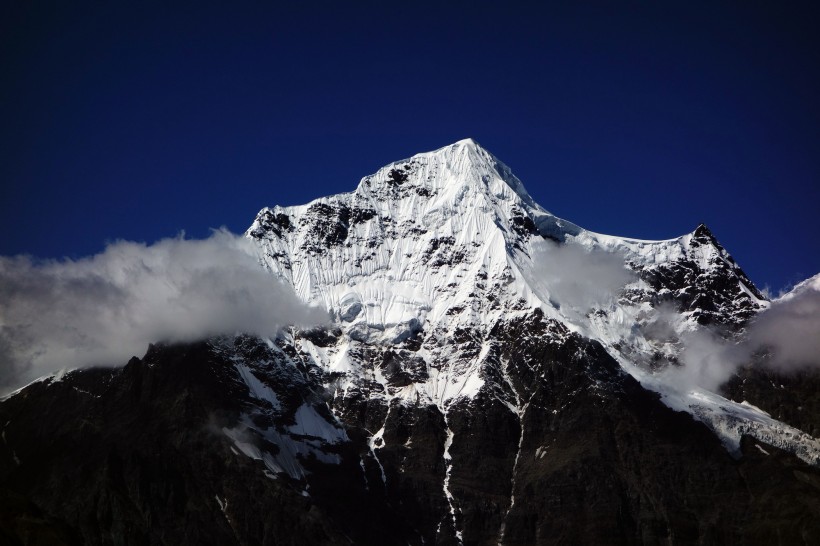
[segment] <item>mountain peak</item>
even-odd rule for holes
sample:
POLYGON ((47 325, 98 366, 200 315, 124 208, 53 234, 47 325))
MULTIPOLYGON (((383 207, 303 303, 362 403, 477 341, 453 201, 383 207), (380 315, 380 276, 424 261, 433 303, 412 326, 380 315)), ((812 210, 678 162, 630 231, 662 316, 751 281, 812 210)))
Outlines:
POLYGON ((368 194, 390 192, 390 199, 405 197, 412 193, 424 197, 431 196, 450 191, 460 194, 464 189, 488 193, 505 198, 521 199, 529 207, 537 207, 522 183, 503 162, 472 138, 466 138, 432 151, 420 153, 408 158, 387 164, 372 175, 362 179, 357 190, 368 194), (401 187, 403 191, 394 191, 401 187))
MULTIPOLYGON (((76 534, 91 542, 163 535, 170 542, 262 543, 266 540, 330 544, 535 543, 541 537, 563 537, 570 543, 657 543, 675 536, 689 542, 757 543, 762 536, 780 538, 782 543, 818 542, 820 441, 756 407, 758 396, 774 411, 816 428, 817 422, 795 394, 813 395, 820 379, 803 373, 791 381, 751 362, 729 385, 738 404, 706 389, 701 381, 717 384, 747 333, 740 329, 765 303, 704 225, 681 237, 660 241, 627 239, 590 232, 553 216, 531 202, 517 177, 471 138, 391 164, 363 180, 357 191, 325 197, 304 205, 263 210, 247 232, 264 266, 306 301, 329 311, 329 323, 310 328, 288 327, 267 340, 243 334, 183 345, 157 345, 119 370, 94 369, 49 376, 0 401, 0 491, 14 490, 0 529, 69 543, 76 534), (111 498, 111 506, 86 516, 75 508, 111 498), (717 504, 698 500, 716 491, 733 502, 717 504), (78 501, 67 506, 61 492, 70 488, 78 501), (685 504, 688 517, 668 517, 685 504)), ((817 277, 796 290, 807 291, 820 284, 817 277)), ((288 302, 282 317, 298 308, 288 302)))
POLYGON ((432 151, 418 154, 412 157, 431 156, 440 157, 445 160, 460 160, 477 167, 482 167, 497 168, 502 165, 509 172, 509 168, 498 160, 494 155, 472 138, 465 138, 432 151))
POLYGON ((695 244, 701 244, 713 246, 725 253, 725 251, 713 233, 704 223, 700 223, 696 229, 690 234, 690 241, 695 244))
POLYGON ((713 237, 711 230, 704 223, 700 223, 694 231, 693 234, 694 236, 713 237))
POLYGON ((489 152, 474 139, 470 137, 467 137, 428 152, 423 152, 417 155, 433 154, 444 155, 474 150, 479 150, 489 154, 489 152))
POLYGON ((472 147, 482 148, 480 144, 474 139, 470 137, 465 138, 455 142, 450 145, 445 147, 467 146, 472 147))

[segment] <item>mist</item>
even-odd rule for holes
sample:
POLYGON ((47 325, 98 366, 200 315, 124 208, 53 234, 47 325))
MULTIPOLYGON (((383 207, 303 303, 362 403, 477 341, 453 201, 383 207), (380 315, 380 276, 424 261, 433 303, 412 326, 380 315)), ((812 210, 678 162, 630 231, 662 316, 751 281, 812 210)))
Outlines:
POLYGON ((677 390, 686 391, 698 386, 710 391, 717 391, 752 354, 735 343, 724 338, 714 329, 702 328, 681 334, 678 340, 681 350, 678 359, 680 366, 667 366, 660 374, 660 378, 669 386, 677 390))
POLYGON ((820 274, 797 285, 792 291, 772 301, 769 307, 759 312, 747 325, 744 332, 737 338, 727 335, 716 328, 707 327, 682 334, 679 340, 681 347, 680 361, 682 366, 670 366, 661 375, 668 384, 679 389, 685 389, 698 386, 714 392, 742 367, 754 363, 780 373, 786 374, 811 368, 820 369, 820 274))
MULTIPOLYGON (((775 371, 786 373, 809 368, 820 369, 820 274, 799 284, 791 291, 775 299, 749 322, 740 336, 735 336, 717 326, 700 327, 694 330, 676 333, 673 324, 680 316, 674 307, 656 309, 654 319, 642 327, 645 337, 663 343, 674 342, 679 346, 678 365, 669 365, 657 377, 671 387, 684 390, 698 386, 715 392, 742 367, 754 362, 775 371)), ((562 310, 565 315, 579 319, 595 308, 604 308, 615 300, 625 285, 637 280, 637 274, 625 266, 625 256, 617 252, 546 241, 533 254, 535 284, 545 290, 551 303, 562 310)))
POLYGON ((537 282, 546 288, 551 302, 566 312, 574 313, 578 316, 584 316, 591 308, 604 306, 615 300, 623 287, 627 284, 637 279, 637 275, 625 266, 625 256, 619 252, 596 249, 591 250, 579 245, 567 244, 558 244, 546 239, 543 245, 539 245, 533 257, 537 282))
POLYGON ((756 352, 765 351, 768 357, 764 361, 766 366, 785 372, 809 368, 820 368, 820 273, 797 285, 792 291, 773 301, 769 308, 760 313, 749 325, 743 346, 748 351, 756 352))
POLYGON ((243 332, 267 337, 274 336, 285 324, 312 325, 329 321, 325 310, 308 306, 299 299, 290 287, 261 268, 254 243, 224 230, 217 230, 207 239, 193 240, 182 237, 164 239, 152 244, 122 241, 110 244, 99 254, 77 260, 58 260, 38 261, 26 256, 0 257, 0 391, 4 392, 42 376, 62 369, 99 365, 122 365, 132 356, 143 354, 151 342, 184 342, 243 332))

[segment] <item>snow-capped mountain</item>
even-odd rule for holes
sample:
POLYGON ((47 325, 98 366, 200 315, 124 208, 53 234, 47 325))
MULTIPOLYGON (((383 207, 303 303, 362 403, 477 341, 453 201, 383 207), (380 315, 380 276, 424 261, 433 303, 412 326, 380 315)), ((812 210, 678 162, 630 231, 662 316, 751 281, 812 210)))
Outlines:
MULTIPOLYGON (((729 393, 753 393, 734 402, 720 393, 713 361, 694 361, 687 341, 707 333, 729 346, 768 302, 705 225, 675 240, 647 241, 596 234, 559 218, 535 203, 510 169, 471 139, 388 165, 361 180, 356 190, 300 206, 263 208, 245 235, 257 244, 261 265, 290 285, 303 301, 329 310, 332 323, 309 329, 289 328, 273 340, 242 335, 183 346, 156 346, 121 369, 80 371, 45 379, 0 402, 0 479, 11 515, 0 526, 10 537, 34 532, 24 520, 63 543, 365 543, 369 544, 738 543, 787 544, 820 539, 820 441, 764 411, 769 396, 763 383, 734 377, 729 393), (693 379, 687 372, 700 366, 706 374, 693 379)), ((788 403, 778 398, 777 415, 789 415, 788 403)))
POLYGON ((333 388, 342 394, 372 381, 381 387, 373 395, 446 408, 460 398, 473 399, 482 388, 501 390, 503 401, 520 411, 509 383, 489 378, 499 366, 492 332, 500 324, 541 310, 546 319, 582 336, 602 343, 623 368, 654 390, 661 391, 670 407, 690 412, 713 428, 733 450, 744 432, 797 452, 806 461, 820 463, 820 442, 774 421, 763 411, 733 403, 701 388, 665 384, 652 376, 650 363, 677 361, 682 334, 712 323, 737 328, 768 302, 703 224, 692 233, 666 241, 641 241, 593 233, 554 216, 535 203, 510 169, 470 138, 440 149, 388 165, 362 180, 354 192, 317 200, 305 206, 262 210, 246 234, 261 244, 265 266, 290 283, 304 300, 328 308, 338 320, 341 341, 319 349, 306 339, 300 345, 322 368, 338 374, 333 388), (611 269, 629 268, 635 275, 622 274, 626 287, 619 293, 594 294, 596 277, 576 288, 592 295, 560 304, 567 287, 555 275, 582 277, 603 258, 611 269), (410 341, 415 377, 404 375, 399 384, 356 354, 359 347, 401 347, 410 341), (653 338, 651 327, 663 317, 667 331, 662 339, 653 338), (468 339, 467 348, 441 340, 468 339), (549 261, 571 261, 566 266, 550 267, 549 261))

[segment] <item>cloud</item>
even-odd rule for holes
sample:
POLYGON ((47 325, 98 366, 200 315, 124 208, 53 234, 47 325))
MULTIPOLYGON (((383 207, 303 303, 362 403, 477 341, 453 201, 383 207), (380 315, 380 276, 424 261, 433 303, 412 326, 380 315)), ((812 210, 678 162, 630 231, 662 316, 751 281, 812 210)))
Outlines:
POLYGON ((625 257, 617 252, 598 249, 590 250, 576 244, 559 244, 546 240, 539 246, 533 257, 537 281, 546 288, 551 302, 566 312, 572 310, 582 315, 587 313, 590 309, 608 304, 615 300, 623 287, 637 278, 636 274, 625 266, 625 257))
POLYGON ((681 365, 671 365, 661 372, 661 376, 666 384, 679 390, 689 390, 696 386, 712 391, 716 390, 731 377, 746 357, 747 353, 736 344, 723 338, 714 329, 705 328, 682 333, 678 339, 681 349, 678 361, 681 365))
POLYGON ((5 390, 59 369, 93 365, 115 365, 123 363, 131 356, 143 354, 149 343, 161 341, 177 342, 192 341, 216 335, 242 332, 272 337, 285 324, 316 324, 328 321, 327 312, 306 305, 298 299, 293 290, 261 267, 253 243, 221 229, 207 239, 189 240, 182 237, 161 240, 151 245, 122 241, 108 245, 102 253, 84 259, 37 262, 26 256, 0 257, 0 387, 5 390))
POLYGON ((744 344, 749 352, 767 351, 766 365, 777 370, 790 371, 809 367, 820 368, 820 274, 799 284, 790 292, 773 301, 770 307, 758 314, 748 327, 744 344))
MULTIPOLYGON (((685 390, 696 386, 715 391, 743 366, 756 362, 773 370, 786 373, 808 368, 820 369, 820 274, 799 284, 791 291, 775 300, 751 320, 739 338, 708 327, 682 333, 676 341, 681 348, 679 359, 681 366, 668 366, 659 376, 665 383, 676 388, 685 390)), ((648 328, 645 332, 649 339, 658 340, 648 328)), ((664 322, 662 315, 658 320, 664 322)))
MULTIPOLYGON (((696 386, 715 391, 743 366, 755 362, 784 373, 807 368, 820 369, 820 274, 799 284, 788 293, 782 294, 750 321, 740 336, 736 336, 715 326, 679 331, 680 311, 668 306, 657 307, 651 320, 641 326, 643 336, 665 354, 676 355, 676 362, 664 367, 656 377, 669 387, 686 390, 696 386)), ((533 285, 540 294, 544 295, 568 317, 580 319, 594 308, 605 308, 615 300, 623 287, 637 279, 636 273, 625 267, 625 258, 622 254, 601 249, 588 249, 580 245, 555 243, 546 240, 534 253, 533 285)))

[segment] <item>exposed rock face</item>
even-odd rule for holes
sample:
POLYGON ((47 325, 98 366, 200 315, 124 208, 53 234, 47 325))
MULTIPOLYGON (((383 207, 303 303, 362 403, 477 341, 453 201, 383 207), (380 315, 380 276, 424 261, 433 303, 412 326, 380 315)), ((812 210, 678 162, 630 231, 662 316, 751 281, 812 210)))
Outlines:
POLYGON ((762 379, 731 382, 726 393, 771 411, 773 416, 700 389, 657 383, 653 371, 676 365, 683 334, 713 324, 732 337, 767 302, 704 225, 689 235, 667 241, 640 241, 594 234, 556 217, 535 204, 507 167, 470 140, 390 165, 362 181, 357 190, 299 207, 264 209, 249 230, 267 269, 289 282, 304 300, 325 305, 335 317, 332 324, 307 330, 287 330, 271 341, 244 336, 179 346, 156 346, 121 369, 80 371, 43 379, 0 403, 0 496, 4 504, 0 536, 9 543, 120 544, 793 544, 820 542, 820 449, 815 422, 762 379), (578 298, 544 274, 543 260, 576 260, 577 266, 610 267, 614 256, 629 268, 615 297, 578 298))
POLYGON ((750 366, 742 369, 725 384, 722 388, 728 398, 735 400, 745 400, 767 411, 776 419, 789 423, 815 437, 820 437, 820 371, 808 369, 797 370, 787 373, 778 372, 761 366, 750 366))
POLYGON ((642 277, 657 292, 666 294, 676 303, 679 310, 690 312, 697 323, 702 325, 717 324, 737 329, 760 309, 764 297, 742 271, 705 225, 701 224, 690 236, 687 255, 680 259, 650 267, 643 267, 639 264, 635 264, 642 277))
POLYGON ((425 544, 683 543, 792 544, 820 534, 820 472, 780 449, 744 437, 739 458, 732 457, 710 430, 687 415, 669 409, 618 366, 600 345, 570 333, 560 342, 545 332, 556 327, 538 313, 498 327, 494 356, 507 380, 469 400, 460 399, 443 414, 437 405, 381 404, 353 394, 332 408, 344 423, 347 439, 332 445, 320 428, 294 429, 299 409, 309 402, 330 430, 336 427, 310 359, 281 359, 251 372, 278 394, 279 409, 252 395, 233 358, 253 345, 252 340, 238 340, 239 348, 216 344, 156 348, 119 370, 72 372, 59 382, 43 381, 1 404, 5 441, 0 469, 5 500, 23 515, 8 510, 3 530, 8 536, 25 537, 24 521, 37 521, 36 532, 50 543, 309 544, 425 544), (316 448, 297 459, 293 478, 285 468, 283 453, 301 441, 316 448), (523 402, 515 411, 502 401, 506 393, 523 402), (269 428, 279 431, 278 444, 266 439, 269 428))
MULTIPOLYGON (((93 370, 70 374, 64 381, 39 383, 2 404, 6 446, 15 446, 3 452, 2 472, 4 488, 24 495, 41 509, 64 523, 72 532, 64 537, 66 543, 105 544, 261 542, 265 536, 279 536, 287 543, 287 526, 296 526, 317 542, 344 542, 338 531, 327 528, 320 516, 305 509, 310 503, 297 492, 259 473, 251 459, 236 457, 220 436, 220 425, 235 421, 244 403, 235 374, 203 344, 150 351, 142 361, 134 359, 124 368, 111 371, 93 370), (228 506, 225 514, 221 513, 220 504, 228 506)), ((291 530, 291 542, 297 543, 291 530)))

